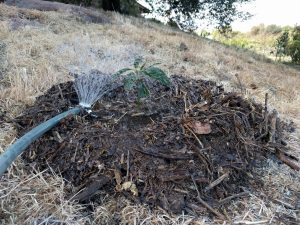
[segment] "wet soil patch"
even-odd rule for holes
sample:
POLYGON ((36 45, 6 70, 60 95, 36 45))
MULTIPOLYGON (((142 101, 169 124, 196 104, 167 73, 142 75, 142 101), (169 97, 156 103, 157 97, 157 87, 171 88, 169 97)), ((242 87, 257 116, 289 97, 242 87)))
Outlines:
MULTIPOLYGON (((140 102, 136 101, 135 92, 127 93, 121 86, 105 96, 94 106, 92 114, 83 113, 77 116, 70 116, 30 146, 22 156, 28 163, 36 165, 41 170, 50 167, 74 185, 80 193, 73 198, 81 202, 99 201, 98 190, 116 198, 125 197, 136 203, 146 204, 152 207, 161 207, 170 212, 177 213, 185 212, 199 214, 210 212, 218 216, 218 208, 228 204, 234 197, 243 197, 247 194, 244 190, 258 187, 260 183, 253 173, 253 168, 260 165, 269 155, 276 155, 290 164, 292 159, 284 152, 288 149, 283 139, 283 130, 288 127, 278 119, 276 111, 269 112, 266 107, 245 99, 238 93, 228 93, 214 82, 188 79, 178 76, 172 76, 173 86, 169 88, 156 84, 151 85, 151 97, 140 102)), ((36 100, 35 104, 27 108, 20 117, 15 120, 20 136, 42 122, 78 104, 77 96, 72 81, 54 86, 36 100)))

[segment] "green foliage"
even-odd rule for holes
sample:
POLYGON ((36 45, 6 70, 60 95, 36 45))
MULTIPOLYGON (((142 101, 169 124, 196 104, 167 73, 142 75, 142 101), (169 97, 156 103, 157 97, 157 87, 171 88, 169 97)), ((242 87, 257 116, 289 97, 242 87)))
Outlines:
POLYGON ((288 51, 289 37, 289 33, 286 31, 284 31, 276 40, 275 45, 276 53, 276 57, 277 59, 278 55, 280 60, 282 56, 287 55, 288 51))
POLYGON ((261 33, 261 30, 259 26, 253 26, 251 29, 250 34, 254 36, 255 36, 261 33))
POLYGON ((135 89, 137 90, 138 99, 144 98, 149 96, 150 95, 150 91, 145 81, 148 78, 155 80, 160 83, 166 86, 170 86, 171 85, 171 81, 170 80, 164 71, 157 67, 155 66, 158 64, 149 65, 151 66, 146 66, 146 62, 143 62, 143 60, 140 56, 140 58, 136 58, 133 64, 133 68, 125 68, 118 71, 114 76, 122 78, 124 89, 128 91, 135 89))
POLYGON ((166 75, 164 71, 159 68, 151 66, 147 68, 143 70, 142 69, 142 74, 143 73, 153 79, 156 80, 162 84, 166 86, 168 86, 170 85, 170 81, 168 77, 166 75))
POLYGON ((135 16, 138 16, 140 14, 138 5, 136 1, 134 0, 121 0, 120 3, 120 12, 124 14, 135 16))
POLYGON ((282 27, 279 26, 274 24, 270 24, 272 25, 268 25, 265 29, 265 33, 270 34, 278 34, 282 32, 282 27))
POLYGON ((206 29, 202 29, 199 33, 198 31, 198 35, 205 38, 209 37, 211 34, 210 32, 205 30, 206 29))
POLYGON ((295 40, 291 42, 289 46, 289 54, 292 59, 292 62, 295 63, 300 63, 300 40, 295 40))
POLYGON ((266 28, 264 24, 260 24, 256 26, 254 26, 252 27, 250 33, 251 35, 255 36, 267 33, 265 31, 266 28))
POLYGON ((291 58, 293 63, 300 63, 300 26, 295 26, 292 31, 291 34, 291 38, 290 42, 288 46, 288 54, 291 58))
POLYGON ((228 40, 224 42, 226 44, 237 47, 241 48, 250 49, 251 49, 253 45, 252 45, 250 41, 241 37, 237 37, 237 38, 228 39, 228 40))
POLYGON ((213 32, 213 39, 214 39, 223 43, 224 44, 235 47, 249 49, 253 48, 253 42, 248 39, 242 33, 234 31, 223 33, 218 32, 217 30, 213 32))
POLYGON ((261 35, 274 36, 280 35, 281 33, 285 31, 289 31, 293 29, 289 26, 285 26, 283 27, 273 24, 266 26, 263 24, 261 24, 257 26, 253 26, 251 29, 250 34, 253 36, 261 35))
POLYGON ((211 35, 213 39, 227 45, 234 46, 241 48, 248 49, 257 53, 265 56, 269 58, 275 59, 286 62, 290 61, 295 64, 300 64, 300 26, 296 26, 293 28, 289 26, 279 27, 281 26, 273 25, 265 26, 264 23, 253 27, 249 33, 234 32, 229 30, 227 32, 223 33, 217 30, 214 30, 211 35), (277 32, 282 31, 279 33, 277 32))
POLYGON ((295 26, 292 30, 291 34, 292 40, 300 40, 300 26, 295 26))
POLYGON ((214 25, 220 30, 224 30, 230 27, 231 23, 237 19, 244 19, 248 18, 251 14, 240 11, 240 5, 251 1, 253 0, 207 0, 203 1, 197 0, 145 0, 152 8, 151 12, 159 15, 169 19, 169 21, 175 21, 180 28, 186 31, 189 31, 197 29, 197 21, 205 19, 207 21, 209 21, 214 25))

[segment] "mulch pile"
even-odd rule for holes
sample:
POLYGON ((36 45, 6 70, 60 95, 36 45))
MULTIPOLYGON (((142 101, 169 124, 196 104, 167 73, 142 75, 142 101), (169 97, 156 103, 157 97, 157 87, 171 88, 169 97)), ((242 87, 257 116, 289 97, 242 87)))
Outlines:
MULTIPOLYGON (((94 107, 92 114, 83 113, 79 116, 70 116, 30 146, 23 157, 26 161, 35 165, 42 170, 49 166, 82 191, 73 198, 81 202, 97 201, 99 190, 117 198, 121 196, 129 199, 135 203, 147 204, 151 207, 160 207, 170 212, 177 213, 184 211, 197 214, 210 212, 221 218, 218 208, 229 203, 232 198, 245 196, 247 189, 257 187, 260 182, 254 177, 253 168, 262 164, 266 158, 275 155, 282 161, 295 169, 300 169, 292 162, 295 158, 287 154, 287 147, 282 133, 290 127, 279 120, 276 111, 268 112, 267 104, 263 106, 245 99, 238 93, 226 93, 222 87, 211 81, 195 80, 177 76, 172 76, 173 86, 169 88, 156 84, 151 84, 151 97, 140 102, 136 100, 136 93, 124 91, 122 86, 105 95, 94 107)), ((48 119, 79 104, 72 81, 53 86, 45 95, 38 97, 35 104, 24 111, 23 115, 15 119, 20 135, 48 119)))

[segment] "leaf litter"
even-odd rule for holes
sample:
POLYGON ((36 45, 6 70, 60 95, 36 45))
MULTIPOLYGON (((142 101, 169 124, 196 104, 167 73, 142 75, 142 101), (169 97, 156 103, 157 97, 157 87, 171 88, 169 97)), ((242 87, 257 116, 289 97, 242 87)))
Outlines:
MULTIPOLYGON (((80 116, 70 116, 38 140, 34 142, 22 156, 29 165, 33 165, 42 170, 50 167, 74 185, 76 191, 67 194, 70 199, 85 203, 101 204, 101 199, 106 193, 117 198, 125 197, 136 204, 147 204, 150 208, 159 207, 171 213, 180 213, 184 211, 189 214, 197 215, 211 213, 220 218, 225 219, 220 210, 234 198, 247 197, 246 190, 255 189, 263 184, 254 172, 254 168, 263 166, 267 159, 274 156, 294 169, 299 170, 295 157, 287 153, 289 149, 285 141, 284 131, 290 130, 292 125, 282 122, 278 117, 276 111, 269 112, 267 105, 267 98, 264 106, 243 98, 242 94, 233 92, 225 92, 222 86, 210 81, 188 79, 180 76, 171 77, 173 85, 169 88, 157 83, 150 83, 151 96, 141 102, 136 99, 134 91, 126 92, 122 86, 104 95, 102 99, 96 103, 91 114, 82 112, 80 116)), ((23 114, 14 120, 20 136, 47 119, 79 104, 73 82, 56 84, 43 95, 37 98, 35 104, 24 110, 23 114)))

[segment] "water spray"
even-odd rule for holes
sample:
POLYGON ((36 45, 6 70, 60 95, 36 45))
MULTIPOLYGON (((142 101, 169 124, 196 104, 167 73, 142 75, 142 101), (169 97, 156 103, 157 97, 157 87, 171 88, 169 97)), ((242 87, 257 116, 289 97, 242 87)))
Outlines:
POLYGON ((13 144, 2 154, 0 156, 0 176, 2 176, 7 169, 18 156, 32 143, 39 138, 44 134, 55 126, 62 120, 67 117, 71 115, 76 115, 83 111, 91 112, 91 109, 94 103, 103 97, 103 95, 117 87, 117 83, 112 76, 102 73, 96 70, 92 70, 90 73, 86 74, 74 75, 75 79, 74 83, 75 89, 77 93, 79 101, 79 105, 78 106, 60 114, 52 118, 37 126, 20 138, 13 144))

